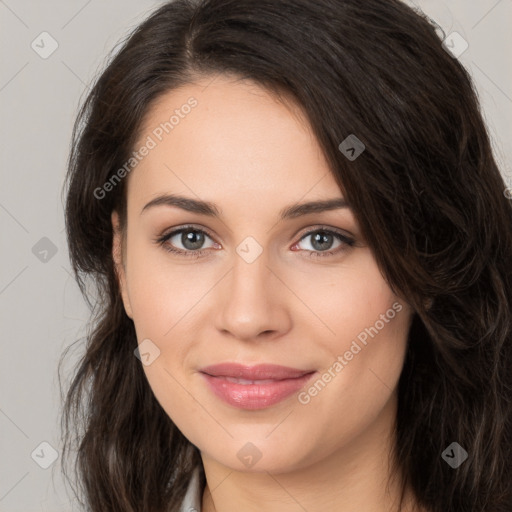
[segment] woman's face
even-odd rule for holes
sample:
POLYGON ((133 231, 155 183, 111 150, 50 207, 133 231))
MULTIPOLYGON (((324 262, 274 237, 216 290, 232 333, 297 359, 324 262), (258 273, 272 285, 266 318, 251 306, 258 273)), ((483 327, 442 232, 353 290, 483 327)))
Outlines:
MULTIPOLYGON (((402 369, 411 314, 410 307, 390 290, 361 234, 352 210, 341 203, 329 210, 295 207, 310 202, 343 199, 313 134, 291 110, 254 83, 222 77, 210 78, 165 94, 149 113, 137 146, 140 162, 128 176, 126 254, 120 266, 120 236, 115 234, 113 255, 117 261, 125 310, 134 322, 145 372, 157 400, 178 428, 205 456, 225 466, 240 470, 285 472, 314 463, 374 433, 378 424, 394 416, 396 401, 395 389, 402 369), (241 382, 221 376, 231 374, 220 367, 217 377, 207 377, 202 369, 223 363, 233 363, 248 367, 266 363, 299 370, 304 377, 276 373, 242 374, 234 366, 233 375, 254 377, 241 382), (148 206, 151 201, 169 194, 189 199, 181 208, 163 200, 148 206), (205 207, 193 212, 189 206, 207 201, 215 214, 205 207), (186 226, 188 231, 172 235, 160 244, 158 239, 186 226)), ((117 225, 116 212, 111 219, 117 225)))

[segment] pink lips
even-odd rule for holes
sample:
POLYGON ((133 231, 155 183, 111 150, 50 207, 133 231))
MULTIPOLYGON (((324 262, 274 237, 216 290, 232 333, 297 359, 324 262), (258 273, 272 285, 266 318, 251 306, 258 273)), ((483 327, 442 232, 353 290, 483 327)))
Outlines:
POLYGON ((303 370, 270 364, 262 364, 251 367, 235 363, 224 363, 203 368, 199 371, 206 380, 214 394, 232 406, 245 409, 263 409, 283 400, 304 386, 316 371, 312 370, 303 370))

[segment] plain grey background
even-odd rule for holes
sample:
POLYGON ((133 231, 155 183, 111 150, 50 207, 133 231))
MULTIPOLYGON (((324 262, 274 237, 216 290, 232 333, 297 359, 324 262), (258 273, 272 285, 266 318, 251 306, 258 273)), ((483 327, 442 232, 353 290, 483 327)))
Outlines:
MULTIPOLYGON (((71 275, 66 245, 61 191, 66 168, 72 126, 78 107, 95 77, 103 68, 107 54, 132 29, 163 2, 144 0, 90 0, 56 1, 0 0, 0 33, 3 63, 0 76, 1 156, 0 218, 2 239, 2 256, 0 270, 0 310, 3 332, 0 375, 0 512, 56 512, 73 510, 71 496, 65 489, 60 473, 60 439, 59 416, 61 403, 57 377, 57 363, 64 348, 85 334, 88 310, 71 275)), ((408 4, 421 8, 445 30, 455 48, 461 50, 466 40, 468 47, 458 58, 474 77, 498 162, 501 166, 508 187, 512 187, 512 151, 510 146, 512 119, 512 31, 512 0, 408 0, 408 4)))

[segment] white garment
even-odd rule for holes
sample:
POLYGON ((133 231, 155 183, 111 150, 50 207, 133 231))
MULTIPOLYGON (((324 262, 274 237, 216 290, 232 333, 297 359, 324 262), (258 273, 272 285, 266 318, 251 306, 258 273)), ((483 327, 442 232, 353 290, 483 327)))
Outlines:
POLYGON ((185 496, 180 509, 180 512, 201 512, 202 494, 202 490, 199 484, 199 469, 195 468, 191 479, 185 496))

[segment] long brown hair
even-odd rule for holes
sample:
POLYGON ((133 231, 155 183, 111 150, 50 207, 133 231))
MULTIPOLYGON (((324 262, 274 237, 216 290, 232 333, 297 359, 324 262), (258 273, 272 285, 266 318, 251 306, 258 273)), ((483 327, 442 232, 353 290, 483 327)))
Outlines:
POLYGON ((231 73, 252 79, 274 93, 292 98, 304 111, 344 195, 348 199, 379 266, 391 288, 415 308, 404 367, 399 381, 394 466, 404 472, 403 489, 411 485, 419 504, 433 512, 510 512, 512 505, 512 205, 504 193, 506 187, 494 159, 472 80, 462 65, 445 50, 431 20, 396 0, 177 0, 161 6, 133 31, 96 81, 81 108, 75 124, 67 177, 66 226, 71 263, 81 290, 93 311, 82 356, 67 390, 63 412, 64 458, 76 446, 76 495, 89 511, 158 512, 178 510, 194 468, 202 466, 199 451, 184 437, 154 398, 139 361, 133 354, 137 344, 133 321, 125 314, 112 258, 111 211, 119 211, 123 228, 126 223, 126 178, 99 200, 97 192, 129 159, 144 117, 155 99, 200 75, 231 73), (365 144, 365 152, 351 162, 338 147, 351 133, 365 144), (456 441, 469 456, 457 469, 443 461, 442 452, 456 441), (95 286, 95 297, 88 289, 88 278, 95 286))

